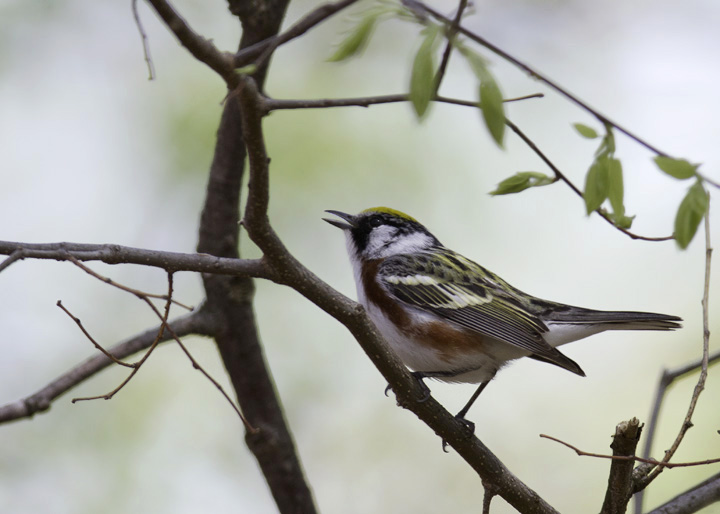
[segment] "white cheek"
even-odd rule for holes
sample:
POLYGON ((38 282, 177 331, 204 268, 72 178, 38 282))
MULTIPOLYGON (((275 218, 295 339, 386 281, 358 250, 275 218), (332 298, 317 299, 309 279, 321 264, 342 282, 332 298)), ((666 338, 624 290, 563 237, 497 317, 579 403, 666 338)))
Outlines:
POLYGON ((433 245, 433 239, 426 234, 418 232, 402 236, 398 239, 394 240, 396 236, 396 229, 391 227, 382 226, 375 229, 370 235, 366 252, 366 257, 375 259, 380 258, 386 258, 395 255, 412 253, 424 250, 433 245))

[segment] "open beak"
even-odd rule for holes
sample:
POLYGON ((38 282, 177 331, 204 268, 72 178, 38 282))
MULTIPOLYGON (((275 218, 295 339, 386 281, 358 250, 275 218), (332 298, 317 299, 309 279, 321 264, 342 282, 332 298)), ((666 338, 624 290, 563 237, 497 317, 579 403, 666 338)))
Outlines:
POLYGON ((332 210, 326 210, 325 212, 332 214, 341 218, 344 222, 339 220, 323 218, 323 220, 341 229, 346 230, 350 230, 355 228, 354 216, 349 214, 338 211, 332 210))

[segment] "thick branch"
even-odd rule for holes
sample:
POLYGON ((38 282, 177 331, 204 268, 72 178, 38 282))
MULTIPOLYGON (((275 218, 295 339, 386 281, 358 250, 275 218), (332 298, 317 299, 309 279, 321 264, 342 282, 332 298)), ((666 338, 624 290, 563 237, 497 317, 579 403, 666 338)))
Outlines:
POLYGON ((252 239, 263 251, 268 264, 275 272, 279 282, 289 285, 346 326, 393 389, 401 406, 412 411, 463 457, 486 483, 491 484, 501 496, 518 510, 525 513, 547 513, 556 511, 516 477, 475 437, 469 434, 465 426, 431 397, 426 401, 419 401, 426 393, 390 349, 369 320, 361 307, 328 286, 300 263, 289 253, 270 225, 267 217, 269 160, 265 148, 261 125, 263 109, 262 100, 252 78, 243 77, 238 94, 242 106, 243 122, 250 166, 250 190, 243 223, 252 239))
MULTIPOLYGON (((203 280, 207 298, 206 308, 212 312, 217 323, 213 335, 243 412, 249 421, 258 430, 246 431, 246 442, 261 468, 270 490, 281 513, 314 513, 316 509, 276 392, 270 372, 264 357, 253 310, 254 282, 248 277, 232 277, 204 274, 203 280)), ((240 195, 246 153, 237 98, 231 93, 226 100, 219 129, 199 228, 198 251, 222 257, 235 258, 239 256, 239 215, 240 195)), ((239 0, 229 0, 230 11, 240 18, 243 30, 240 48, 247 47, 277 34, 287 6, 287 0, 261 0, 250 2, 239 0)), ((255 77, 262 83, 267 70, 267 61, 255 71, 255 77)))
MULTIPOLYGON (((36 413, 45 411, 49 409, 53 401, 102 370, 113 365, 113 361, 102 353, 88 359, 57 378, 49 384, 30 396, 0 407, 0 423, 31 417, 36 413)), ((107 350, 116 358, 121 360, 150 347, 158 336, 160 326, 150 329, 127 340, 111 347, 107 350)), ((205 311, 201 309, 169 322, 169 325, 174 333, 180 336, 195 334, 208 334, 209 320, 205 311)), ((160 341, 168 341, 173 337, 165 333, 160 341)))
POLYGON ((682 493, 661 506, 649 512, 648 514, 691 514, 697 512, 707 506, 720 501, 720 474, 719 472, 701 483, 682 493))
POLYGON ((164 0, 147 0, 167 26, 175 35, 181 44, 198 60, 206 64, 222 77, 230 87, 235 87, 237 76, 233 67, 233 54, 222 52, 215 47, 211 40, 205 38, 194 31, 188 24, 183 17, 178 14, 170 3, 164 0))
MULTIPOLYGON (((605 499, 600 514, 624 514, 632 493, 632 481, 633 461, 612 460, 605 499)), ((642 429, 638 418, 632 418, 631 420, 618 424, 611 445, 613 456, 634 456, 642 429)))
POLYGON ((7 260, 0 264, 0 271, 6 268, 5 263, 10 260, 10 264, 27 258, 66 261, 76 259, 80 261, 100 261, 107 264, 134 264, 161 268, 167 271, 187 271, 264 278, 271 278, 261 259, 241 259, 230 257, 218 257, 203 253, 192 254, 135 248, 112 244, 89 244, 65 242, 40 244, 4 241, 0 241, 0 255, 10 255, 7 260))
POLYGON ((266 62, 270 54, 278 47, 302 35, 307 31, 336 13, 357 2, 359 0, 344 0, 337 2, 324 4, 309 13, 291 27, 286 31, 276 36, 265 39, 258 43, 242 48, 234 57, 234 66, 238 68, 253 63, 259 64, 266 62))

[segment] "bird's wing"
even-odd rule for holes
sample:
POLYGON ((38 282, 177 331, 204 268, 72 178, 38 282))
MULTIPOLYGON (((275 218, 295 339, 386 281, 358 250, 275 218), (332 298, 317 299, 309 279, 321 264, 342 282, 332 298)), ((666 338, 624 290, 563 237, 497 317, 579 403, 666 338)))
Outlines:
POLYGON ((396 256, 386 259, 380 266, 378 272, 381 285, 397 300, 415 308, 435 314, 464 328, 507 343, 527 351, 535 358, 552 363, 579 374, 584 374, 576 363, 548 344, 541 335, 549 330, 539 315, 540 309, 532 307, 529 297, 479 265, 445 248, 429 253, 396 256))

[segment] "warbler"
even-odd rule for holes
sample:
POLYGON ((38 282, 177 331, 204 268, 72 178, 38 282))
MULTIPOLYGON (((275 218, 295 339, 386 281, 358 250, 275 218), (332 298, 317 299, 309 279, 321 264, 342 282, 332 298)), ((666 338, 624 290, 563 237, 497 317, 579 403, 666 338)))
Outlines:
POLYGON ((525 356, 555 365, 581 376, 586 376, 579 365, 558 350, 558 346, 607 330, 673 330, 681 327, 679 317, 656 313, 594 310, 548 301, 526 294, 478 264, 446 247, 424 226, 411 216, 390 208, 378 207, 365 210, 356 215, 333 210, 325 211, 341 219, 323 219, 344 231, 357 289, 358 299, 379 331, 404 364, 413 371, 429 395, 423 379, 430 378, 451 382, 481 384, 457 417, 462 419, 479 394, 500 369, 509 362, 525 356))

